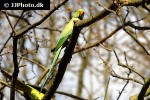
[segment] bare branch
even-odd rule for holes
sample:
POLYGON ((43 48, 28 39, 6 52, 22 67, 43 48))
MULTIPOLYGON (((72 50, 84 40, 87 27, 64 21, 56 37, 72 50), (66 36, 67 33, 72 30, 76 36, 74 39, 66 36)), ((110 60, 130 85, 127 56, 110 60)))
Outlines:
POLYGON ((140 84, 143 85, 143 83, 138 80, 137 80, 133 78, 126 78, 116 74, 114 71, 111 71, 110 74, 114 77, 124 80, 129 80, 140 84))
POLYGON ((104 100, 106 100, 108 90, 110 79, 109 77, 107 84, 105 94, 104 100))
MULTIPOLYGON (((137 7, 141 5, 142 5, 143 1, 144 0, 114 0, 115 2, 115 3, 119 4, 123 4, 123 6, 133 6, 137 7)), ((145 3, 149 4, 150 2, 149 0, 145 0, 145 3)))
POLYGON ((64 0, 58 4, 44 16, 42 19, 31 25, 27 26, 28 27, 24 29, 19 32, 18 33, 16 36, 16 38, 19 38, 25 34, 25 33, 39 25, 43 22, 55 11, 60 7, 65 4, 68 0, 64 0))
POLYGON ((82 100, 87 100, 89 99, 85 99, 71 94, 59 91, 56 91, 55 93, 64 95, 75 99, 82 100))
MULTIPOLYGON (((76 24, 77 27, 82 27, 80 28, 86 27, 100 20, 105 17, 111 13, 112 12, 105 9, 101 11, 94 15, 90 15, 92 16, 88 18, 81 21, 78 21, 76 24)), ((108 7, 107 8, 111 10, 116 11, 118 7, 118 5, 114 4, 112 4, 108 7)))
POLYGON ((150 30, 150 27, 146 26, 142 27, 140 26, 136 26, 133 24, 131 24, 133 23, 129 21, 128 24, 129 26, 137 30, 150 30))
POLYGON ((130 32, 125 29, 127 28, 124 28, 124 31, 133 38, 133 39, 138 45, 142 47, 142 49, 147 53, 145 54, 150 55, 146 48, 133 36, 130 32))
POLYGON ((114 51, 115 55, 118 62, 118 65, 128 69, 129 70, 135 73, 140 76, 144 81, 145 79, 146 78, 132 68, 131 66, 125 65, 121 63, 117 54, 115 51, 114 49, 114 51))
POLYGON ((10 20, 6 11, 2 11, 5 15, 12 29, 12 30, 16 36, 17 33, 14 28, 10 20))
POLYGON ((94 2, 98 3, 98 5, 103 7, 105 9, 113 13, 117 13, 116 12, 110 9, 109 9, 102 4, 97 0, 94 2))
MULTIPOLYGON (((118 99, 122 96, 121 95, 125 89, 128 84, 129 84, 129 80, 127 80, 127 81, 120 92, 119 93, 119 97, 118 95, 117 100, 120 100, 118 99)), ((132 72, 129 68, 129 72, 127 74, 127 78, 129 78, 129 77, 132 72)), ((127 58, 126 57, 126 53, 124 52, 126 64, 128 66, 127 58)))
POLYGON ((14 38, 13 39, 13 59, 14 67, 14 71, 12 76, 11 85, 11 90, 10 97, 11 95, 11 100, 15 100, 15 89, 16 81, 18 76, 19 70, 17 58, 17 43, 18 39, 14 38))

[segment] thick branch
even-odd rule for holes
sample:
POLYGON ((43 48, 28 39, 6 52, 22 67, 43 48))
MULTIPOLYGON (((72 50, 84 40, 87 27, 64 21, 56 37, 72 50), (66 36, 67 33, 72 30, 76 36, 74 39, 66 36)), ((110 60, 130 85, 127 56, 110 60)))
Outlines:
POLYGON ((150 86, 148 89, 146 85, 146 83, 148 86, 148 83, 147 83, 148 81, 143 85, 141 92, 139 93, 141 94, 136 94, 130 97, 129 100, 140 100, 144 99, 144 97, 148 96, 150 95, 150 86), (141 97, 138 99, 138 98, 140 95, 141 97), (146 93, 145 91, 146 89, 146 93), (143 94, 144 96, 143 98, 143 94))
POLYGON ((141 91, 138 96, 138 100, 144 100, 144 98, 145 94, 148 89, 150 85, 150 78, 146 81, 148 82, 145 82, 141 90, 141 91))
POLYGON ((143 27, 134 25, 135 24, 131 24, 133 23, 129 21, 128 24, 129 26, 137 30, 150 30, 150 27, 146 26, 143 27))
POLYGON ((11 88, 10 97, 11 95, 10 99, 12 100, 15 100, 15 86, 18 75, 19 71, 17 57, 17 43, 18 39, 14 38, 13 39, 13 57, 14 69, 13 76, 12 74, 11 88))
POLYGON ((76 23, 76 26, 81 27, 86 27, 90 25, 103 18, 110 14, 112 12, 110 10, 112 10, 116 11, 118 7, 119 6, 115 4, 111 4, 108 8, 109 9, 111 9, 109 10, 106 9, 105 9, 98 13, 94 15, 93 15, 90 17, 84 20, 80 21, 76 23))
MULTIPOLYGON (((84 20, 77 22, 76 25, 80 27, 85 27, 90 25, 99 20, 103 18, 109 14, 113 11, 116 11, 118 9, 118 5, 115 3, 111 5, 107 8, 111 10, 108 10, 106 9, 94 15, 93 15, 90 17, 84 20)), ((136 7, 142 5, 142 0, 131 0, 128 2, 129 3, 125 5, 127 6, 132 6, 136 7)), ((145 3, 150 4, 150 0, 145 0, 145 3)), ((122 1, 123 3, 123 0, 119 0, 122 1)))

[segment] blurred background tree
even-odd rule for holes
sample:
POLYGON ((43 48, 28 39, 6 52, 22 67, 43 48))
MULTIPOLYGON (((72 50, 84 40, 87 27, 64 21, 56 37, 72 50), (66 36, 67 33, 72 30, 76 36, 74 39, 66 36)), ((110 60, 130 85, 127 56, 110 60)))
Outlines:
MULTIPOLYGON (((104 10, 107 10, 111 12, 107 17, 103 18, 88 26, 83 28, 80 33, 78 39, 77 44, 74 51, 75 51, 70 62, 67 67, 65 74, 61 83, 55 94, 54 100, 71 100, 75 99, 72 95, 86 99, 91 100, 97 99, 98 100, 126 100, 132 97, 137 97, 137 93, 145 94, 141 89, 145 83, 150 84, 150 69, 150 58, 149 54, 150 50, 150 8, 148 0, 127 0, 115 0, 116 5, 118 5, 118 9, 116 11, 106 8, 114 2, 113 0, 71 0, 67 1, 66 4, 61 6, 60 8, 56 10, 46 19, 39 25, 36 25, 27 32, 19 36, 17 43, 17 59, 19 70, 18 76, 17 78, 21 81, 27 84, 37 85, 41 86, 41 77, 45 71, 50 66, 53 59, 53 53, 51 53, 51 50, 56 44, 61 31, 68 21, 69 21, 76 10, 81 8, 85 10, 85 15, 84 19, 88 18, 104 10), (70 97, 65 94, 67 94, 73 97, 70 97)), ((14 33, 7 18, 3 11, 0 11, 0 68, 12 76, 14 69, 14 64, 13 39, 14 33)), ((12 25, 17 33, 25 29, 29 26, 32 25, 42 19, 49 11, 47 10, 29 10, 25 11, 19 10, 8 10, 7 13, 12 25)), ((8 91, 11 90, 7 86, 11 84, 11 80, 7 79, 1 72, 0 75, 0 91, 0 96, 5 100, 10 99, 10 95, 8 91)), ((62 0, 50 0, 51 7, 50 11, 62 0)), ((16 92, 15 96, 16 100, 25 99, 20 93, 16 92)), ((63 50, 59 58, 61 59, 64 53, 63 50)), ((146 94, 150 95, 150 92, 146 94)))

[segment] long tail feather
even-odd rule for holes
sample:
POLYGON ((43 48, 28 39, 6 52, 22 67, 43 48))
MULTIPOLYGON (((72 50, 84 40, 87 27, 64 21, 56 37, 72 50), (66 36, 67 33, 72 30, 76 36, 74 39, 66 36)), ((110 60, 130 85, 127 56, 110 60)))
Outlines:
POLYGON ((58 58, 62 48, 61 46, 55 53, 55 55, 52 63, 48 72, 46 76, 46 78, 41 88, 41 92, 42 90, 46 84, 46 83, 49 78, 54 67, 58 58))

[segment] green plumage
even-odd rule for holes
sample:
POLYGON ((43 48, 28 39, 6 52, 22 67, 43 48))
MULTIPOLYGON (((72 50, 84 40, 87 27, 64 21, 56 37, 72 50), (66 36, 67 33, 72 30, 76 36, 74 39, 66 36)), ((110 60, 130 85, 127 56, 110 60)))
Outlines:
POLYGON ((52 51, 53 53, 54 51, 54 55, 55 55, 52 63, 48 72, 46 76, 46 78, 42 87, 42 89, 43 89, 47 81, 51 74, 51 72, 53 69, 55 65, 60 53, 62 48, 63 48, 65 43, 71 35, 73 31, 74 21, 78 21, 83 19, 84 14, 84 10, 82 9, 80 9, 76 11, 73 17, 69 22, 64 28, 59 38, 56 46, 52 51))

